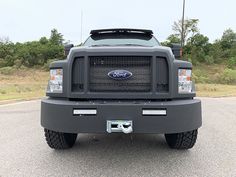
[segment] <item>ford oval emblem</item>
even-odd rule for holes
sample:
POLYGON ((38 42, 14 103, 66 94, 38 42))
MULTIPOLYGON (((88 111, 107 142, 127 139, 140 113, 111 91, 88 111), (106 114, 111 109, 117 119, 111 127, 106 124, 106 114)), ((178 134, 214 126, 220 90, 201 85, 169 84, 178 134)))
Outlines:
POLYGON ((131 77, 132 75, 133 74, 129 71, 125 70, 112 70, 114 71, 110 71, 108 74, 109 77, 115 80, 125 80, 131 77))

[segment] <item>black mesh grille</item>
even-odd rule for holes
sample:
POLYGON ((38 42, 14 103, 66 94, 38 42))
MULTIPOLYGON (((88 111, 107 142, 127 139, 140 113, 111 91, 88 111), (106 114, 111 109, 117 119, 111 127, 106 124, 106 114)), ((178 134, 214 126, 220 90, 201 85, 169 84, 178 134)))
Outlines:
POLYGON ((115 92, 124 92, 128 91, 137 92, 147 92, 151 91, 151 57, 147 56, 93 56, 89 58, 90 62, 90 72, 89 87, 90 91, 99 92, 104 92, 108 91, 115 92), (110 71, 117 70, 122 70, 120 69, 130 71, 133 75, 129 79, 123 80, 115 80, 109 77, 108 74, 110 71))
POLYGON ((77 92, 82 92, 84 89, 84 78, 85 62, 84 57, 79 57, 77 58, 76 58, 73 64, 72 69, 72 91, 77 92))
POLYGON ((168 92, 169 90, 169 75, 168 64, 166 58, 157 57, 157 64, 156 68, 157 72, 157 92, 168 92))

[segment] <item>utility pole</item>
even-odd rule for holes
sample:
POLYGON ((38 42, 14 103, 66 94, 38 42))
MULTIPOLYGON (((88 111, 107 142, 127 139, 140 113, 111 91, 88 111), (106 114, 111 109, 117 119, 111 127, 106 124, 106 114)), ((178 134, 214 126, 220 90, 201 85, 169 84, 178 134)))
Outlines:
POLYGON ((184 45, 184 28, 185 14, 185 0, 183 0, 183 7, 182 20, 182 26, 181 39, 181 46, 183 49, 184 45))
POLYGON ((80 30, 81 34, 81 37, 80 35, 81 41, 81 45, 83 41, 82 37, 83 33, 83 11, 81 9, 81 32, 80 30))

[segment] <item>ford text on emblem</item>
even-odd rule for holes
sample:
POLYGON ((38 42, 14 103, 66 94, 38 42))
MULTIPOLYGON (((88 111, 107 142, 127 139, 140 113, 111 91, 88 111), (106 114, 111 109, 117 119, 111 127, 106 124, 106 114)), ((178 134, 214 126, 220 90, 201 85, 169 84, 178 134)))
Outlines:
POLYGON ((112 70, 114 71, 110 71, 108 74, 109 77, 115 80, 124 80, 130 78, 132 75, 133 74, 129 71, 125 70, 112 70))

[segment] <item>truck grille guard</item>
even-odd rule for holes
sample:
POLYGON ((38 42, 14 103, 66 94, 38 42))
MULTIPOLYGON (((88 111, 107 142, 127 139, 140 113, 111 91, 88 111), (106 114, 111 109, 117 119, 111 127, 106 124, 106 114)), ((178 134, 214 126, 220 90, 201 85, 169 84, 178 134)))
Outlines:
MULTIPOLYGON (((117 56, 113 55, 99 56, 91 56, 89 55, 87 56, 76 57, 73 62, 72 66, 71 93, 81 95, 85 93, 88 95, 90 94, 94 95, 105 94, 113 94, 109 97, 105 97, 108 98, 115 99, 117 94, 130 94, 134 96, 142 94, 169 94, 169 67, 168 63, 167 58, 163 57, 142 55, 134 56, 136 55, 117 56), (108 76, 108 72, 119 70, 130 72, 133 76, 131 78, 120 80, 113 79, 108 76), (153 78, 155 80, 153 83, 153 78)), ((130 99, 127 96, 126 99, 130 99)))

